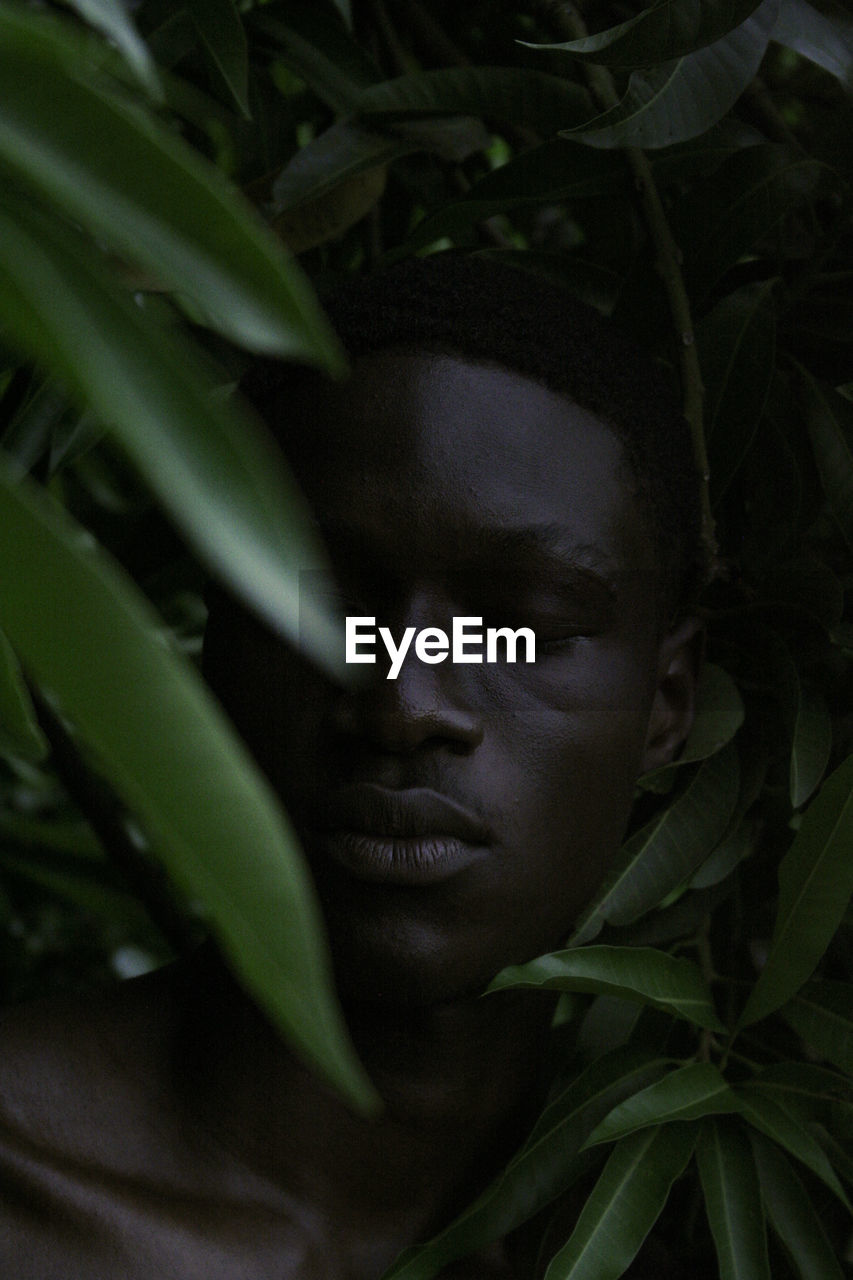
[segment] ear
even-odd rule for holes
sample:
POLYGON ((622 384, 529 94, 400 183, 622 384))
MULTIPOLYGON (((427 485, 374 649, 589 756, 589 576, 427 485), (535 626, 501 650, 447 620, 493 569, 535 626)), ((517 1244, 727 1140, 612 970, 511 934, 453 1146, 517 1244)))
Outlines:
POLYGON ((664 636, 660 644, 657 683, 650 713, 642 767, 643 773, 659 768, 671 762, 682 747, 692 726, 695 712, 696 690, 704 652, 704 626, 699 618, 691 617, 682 620, 664 636))

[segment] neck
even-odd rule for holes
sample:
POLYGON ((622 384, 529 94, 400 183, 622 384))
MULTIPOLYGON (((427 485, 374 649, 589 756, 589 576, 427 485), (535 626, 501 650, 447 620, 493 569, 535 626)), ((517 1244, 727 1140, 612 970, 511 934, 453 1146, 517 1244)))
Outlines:
POLYGON ((263 1178, 335 1216, 355 1216, 362 1224, 406 1216, 413 1236, 434 1230, 496 1173, 523 1138, 541 1102, 541 1077, 552 1004, 528 992, 511 992, 419 1008, 373 1003, 351 1003, 346 1010, 353 1040, 386 1106, 379 1119, 368 1121, 350 1112, 319 1078, 304 1068, 220 965, 207 965, 206 981, 194 985, 181 1064, 188 1106, 228 1153, 263 1178))

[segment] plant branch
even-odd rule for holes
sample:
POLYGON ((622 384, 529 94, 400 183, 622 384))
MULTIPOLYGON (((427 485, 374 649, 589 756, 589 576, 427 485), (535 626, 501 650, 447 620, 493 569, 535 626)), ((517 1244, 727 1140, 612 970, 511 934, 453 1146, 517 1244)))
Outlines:
MULTIPOLYGON (((644 151, 637 148, 625 148, 626 160, 632 172, 647 228, 655 249, 656 265, 666 292, 678 346, 684 415, 691 433, 694 461, 701 480, 702 538, 708 574, 714 574, 717 562, 715 526, 710 504, 709 481, 710 477, 703 417, 704 388, 694 335, 690 303, 681 268, 682 257, 671 231, 649 161, 644 151)), ((575 6, 559 0, 541 0, 535 7, 562 41, 583 39, 589 32, 575 6)), ((619 97, 609 70, 603 66, 584 64, 584 70, 591 93, 602 110, 608 110, 618 103, 619 97)))

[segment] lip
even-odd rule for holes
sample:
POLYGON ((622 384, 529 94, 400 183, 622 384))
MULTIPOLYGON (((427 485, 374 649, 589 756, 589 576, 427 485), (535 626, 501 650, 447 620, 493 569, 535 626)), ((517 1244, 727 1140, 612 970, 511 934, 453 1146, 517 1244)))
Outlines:
POLYGON ((373 882, 409 886, 435 884, 456 875, 480 859, 491 836, 488 828, 462 805, 428 788, 391 789, 372 784, 356 784, 342 788, 329 796, 317 832, 320 848, 337 864, 356 878, 373 882))

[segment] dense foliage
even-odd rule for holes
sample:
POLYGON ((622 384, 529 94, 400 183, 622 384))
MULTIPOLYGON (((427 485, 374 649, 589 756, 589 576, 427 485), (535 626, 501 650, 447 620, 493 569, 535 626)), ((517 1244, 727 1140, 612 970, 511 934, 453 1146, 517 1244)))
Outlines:
MULTIPOLYGON (((398 255, 463 247, 554 277, 604 311, 673 368, 700 464, 706 457, 709 653, 697 723, 680 762, 644 780, 623 858, 561 952, 499 975, 493 986, 549 986, 563 992, 555 1038, 559 1068, 550 1106, 500 1180, 436 1240, 401 1259, 388 1276, 420 1279, 563 1201, 542 1246, 546 1280, 620 1277, 654 1225, 647 1265, 665 1267, 667 1250, 723 1277, 839 1277, 850 1258, 853 1181, 853 616, 853 224, 853 22, 831 1, 684 0, 434 4, 413 0, 144 0, 129 13, 117 0, 72 0, 56 5, 1 2, 0 7, 0 955, 5 998, 138 970, 188 946, 209 926, 278 1025, 358 1103, 369 1097, 334 1003, 315 902, 283 814, 195 673, 207 572, 218 573, 288 636, 296 626, 295 570, 310 538, 298 496, 233 387, 254 352, 275 352, 341 371, 342 359, 308 283, 372 267, 398 255)), ((310 619, 310 644, 324 662, 329 621, 310 619)))

